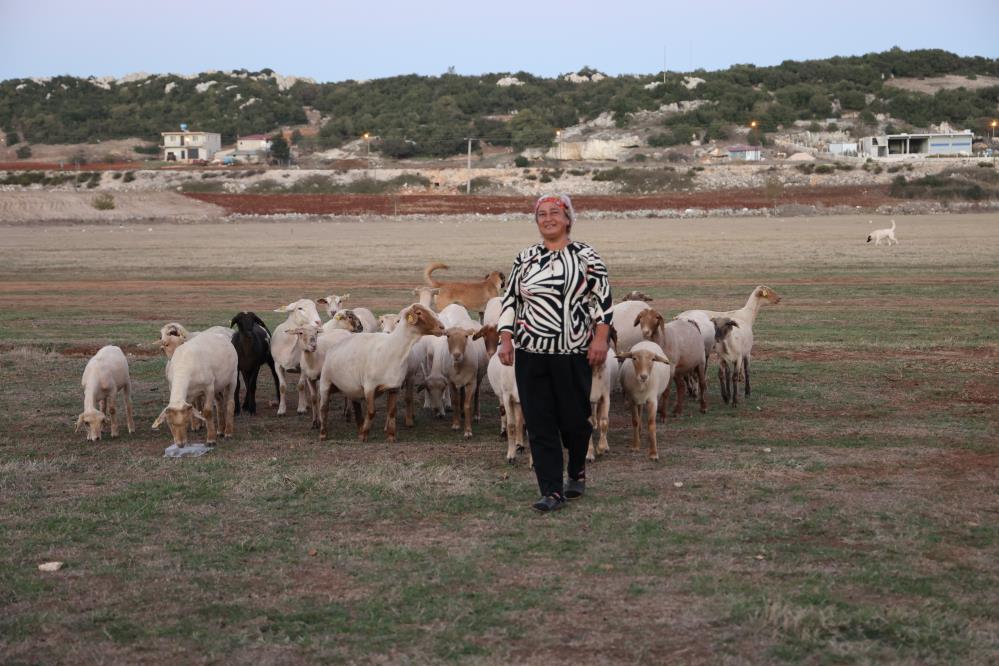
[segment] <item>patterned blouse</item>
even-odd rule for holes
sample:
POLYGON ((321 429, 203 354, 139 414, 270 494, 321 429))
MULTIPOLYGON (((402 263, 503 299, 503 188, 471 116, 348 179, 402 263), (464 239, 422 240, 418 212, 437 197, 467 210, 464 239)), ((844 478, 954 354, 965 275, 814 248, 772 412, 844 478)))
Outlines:
POLYGON ((595 250, 583 242, 570 242, 564 249, 556 251, 549 250, 541 243, 528 247, 519 254, 514 263, 503 299, 497 330, 513 332, 516 347, 530 352, 563 354, 584 353, 588 350, 594 323, 610 323, 611 293, 606 266, 595 250))

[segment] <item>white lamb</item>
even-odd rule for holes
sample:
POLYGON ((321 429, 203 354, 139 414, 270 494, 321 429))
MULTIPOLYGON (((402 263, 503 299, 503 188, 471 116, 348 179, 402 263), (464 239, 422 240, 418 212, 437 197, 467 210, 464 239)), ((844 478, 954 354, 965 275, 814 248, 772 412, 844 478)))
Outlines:
MULTIPOLYGON (((507 462, 511 464, 515 462, 517 452, 525 450, 524 433, 524 419, 515 376, 515 365, 505 365, 501 362, 498 354, 494 354, 488 363, 487 374, 489 382, 494 393, 499 397, 501 406, 501 434, 505 431, 508 445, 507 454, 507 462)), ((528 448, 528 466, 533 464, 531 454, 528 448)))
POLYGON ((461 426, 457 405, 461 405, 464 418, 464 439, 473 437, 472 426, 473 408, 475 413, 475 420, 479 419, 479 411, 478 394, 481 381, 486 372, 487 360, 484 341, 480 338, 472 339, 478 328, 456 326, 447 329, 443 338, 447 342, 442 351, 441 365, 453 400, 456 406, 453 410, 452 429, 457 431, 461 426))
POLYGON ((618 359, 624 360, 620 370, 620 381, 625 395, 630 398, 632 409, 632 448, 637 451, 640 447, 640 423, 642 406, 646 408, 646 423, 649 441, 649 451, 648 455, 651 460, 658 460, 656 420, 658 401, 668 386, 671 378, 672 366, 659 345, 650 341, 643 341, 635 344, 630 351, 617 354, 618 359))
POLYGON ((417 303, 403 310, 399 326, 391 333, 356 333, 328 351, 319 384, 320 404, 320 439, 325 439, 328 407, 332 393, 339 391, 355 402, 364 399, 366 408, 363 421, 359 428, 359 439, 366 442, 374 417, 376 396, 387 392, 387 416, 385 430, 389 441, 394 442, 396 434, 396 404, 398 393, 406 377, 407 359, 410 350, 423 335, 442 335, 445 329, 433 312, 417 303))
POLYGON ((620 366, 615 357, 617 344, 616 330, 611 325, 608 340, 608 353, 607 360, 600 365, 592 368, 592 379, 590 396, 591 410, 591 420, 597 439, 597 443, 594 447, 594 437, 591 433, 587 454, 587 460, 593 462, 597 455, 603 455, 609 451, 607 436, 609 425, 609 412, 612 389, 618 384, 620 366))
POLYGON ((201 335, 190 339, 175 350, 168 368, 168 380, 170 384, 170 399, 168 405, 152 424, 153 429, 158 429, 164 420, 168 422, 174 442, 179 448, 187 444, 188 426, 192 416, 204 422, 207 430, 206 443, 214 443, 218 433, 216 429, 214 412, 218 410, 219 429, 224 437, 232 436, 234 431, 235 391, 238 368, 238 355, 230 340, 218 335, 201 335), (204 400, 204 410, 199 410, 192 404, 199 398, 204 400))
POLYGON ((338 343, 353 334, 349 331, 341 329, 326 330, 311 324, 301 327, 289 329, 289 333, 297 336, 301 352, 300 363, 301 376, 305 381, 312 410, 313 420, 312 424, 313 428, 319 428, 318 405, 318 384, 328 350, 338 343))
MULTIPOLYGON (((315 302, 310 299, 300 299, 285 306, 277 308, 273 311, 288 313, 288 318, 276 327, 271 337, 271 354, 274 360, 279 383, 279 403, 277 415, 284 415, 287 409, 286 405, 287 371, 299 371, 301 351, 297 343, 297 337, 288 330, 308 325, 322 326, 315 302)), ((298 394, 297 413, 304 414, 307 410, 305 394, 306 390, 304 378, 300 377, 297 387, 298 394)))
POLYGON ((133 408, 131 397, 131 385, 127 358, 118 346, 108 345, 100 349, 87 363, 82 378, 82 386, 84 390, 84 401, 83 410, 76 423, 76 432, 86 423, 88 441, 100 440, 104 420, 109 421, 111 438, 118 437, 116 401, 117 390, 122 392, 125 406, 128 432, 134 433, 133 408))

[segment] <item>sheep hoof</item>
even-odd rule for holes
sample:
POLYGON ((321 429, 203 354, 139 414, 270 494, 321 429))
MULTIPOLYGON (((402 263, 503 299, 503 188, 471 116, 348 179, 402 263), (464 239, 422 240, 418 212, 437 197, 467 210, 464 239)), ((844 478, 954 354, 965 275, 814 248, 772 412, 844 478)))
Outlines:
POLYGON ((473 433, 470 431, 466 431, 463 436, 465 440, 470 439, 473 437, 473 433))
POLYGON ((508 455, 507 459, 507 463, 510 465, 516 464, 515 463, 515 457, 509 457, 508 455))
POLYGON ((657 461, 660 459, 659 458, 658 454, 651 454, 650 453, 649 458, 651 461, 657 461))
POLYGON ((451 427, 451 429, 456 431, 460 429, 461 428, 460 424, 452 424, 451 427))

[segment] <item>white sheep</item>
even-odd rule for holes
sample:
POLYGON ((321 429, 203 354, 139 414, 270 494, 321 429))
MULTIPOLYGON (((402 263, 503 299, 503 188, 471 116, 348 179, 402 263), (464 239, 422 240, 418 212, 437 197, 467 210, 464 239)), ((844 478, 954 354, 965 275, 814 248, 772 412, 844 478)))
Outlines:
MULTIPOLYGON (((525 424, 516 381, 515 370, 515 365, 504 365, 500 360, 498 354, 494 354, 488 363, 487 374, 491 388, 500 400, 501 408, 501 436, 505 431, 508 446, 507 453, 507 462, 511 464, 515 462, 517 452, 525 450, 524 433, 525 424)), ((528 447, 528 466, 534 464, 528 447)))
POLYGON ((629 352, 618 353, 617 358, 624 361, 620 369, 620 380, 624 393, 631 400, 632 416, 632 448, 637 451, 640 447, 640 424, 642 407, 646 408, 646 424, 649 441, 649 450, 648 455, 651 460, 658 460, 656 420, 658 401, 669 385, 672 372, 670 361, 656 343, 649 341, 642 341, 635 344, 629 352))
POLYGON ((498 324, 502 309, 502 297, 497 296, 490 299, 486 304, 483 315, 482 324, 485 325, 494 325, 498 324))
MULTIPOLYGON (((745 355, 741 357, 737 369, 730 368, 726 365, 727 361, 720 356, 719 381, 724 382, 727 374, 731 372, 732 383, 736 384, 742 378, 745 382, 745 397, 749 396, 751 392, 750 375, 750 362, 753 340, 752 329, 760 309, 764 304, 778 304, 782 298, 770 287, 763 285, 758 285, 751 293, 744 306, 738 309, 729 311, 697 310, 690 310, 679 313, 676 318, 693 318, 702 313, 713 319, 721 317, 732 319, 738 324, 739 336, 740 340, 738 344, 740 349, 745 355)), ((726 403, 730 402, 723 391, 722 396, 726 403)))
POLYGON ((100 441, 104 420, 109 421, 111 438, 118 437, 116 398, 118 390, 122 392, 125 406, 128 432, 134 433, 133 411, 129 370, 126 356, 118 346, 108 345, 100 349, 88 362, 84 370, 81 383, 84 391, 83 411, 76 422, 76 432, 86 423, 88 441, 100 441))
POLYGON ((455 326, 446 329, 444 339, 447 343, 440 352, 442 356, 441 363, 455 407, 453 411, 452 429, 457 430, 461 428, 458 405, 460 405, 464 416, 464 439, 473 437, 472 426, 473 409, 475 413, 475 420, 479 419, 479 411, 478 394, 481 381, 486 372, 487 360, 484 341, 480 338, 472 339, 479 327, 469 328, 455 326))
POLYGON ((214 443, 218 434, 215 423, 214 411, 218 411, 219 426, 222 436, 233 436, 235 403, 234 398, 238 368, 238 356, 235 348, 228 339, 218 335, 198 335, 176 348, 168 368, 168 380, 170 384, 170 398, 168 404, 154 422, 152 428, 157 430, 164 420, 168 422, 174 442, 179 448, 187 444, 188 425, 192 417, 204 422, 207 430, 206 443, 214 443), (192 404, 199 398, 204 399, 204 407, 201 411, 192 404))
MULTIPOLYGON (((685 394, 684 379, 689 376, 695 377, 698 387, 701 414, 707 411, 706 394, 706 359, 703 339, 699 326, 693 321, 686 319, 674 319, 667 324, 660 313, 652 308, 639 313, 635 321, 641 330, 644 338, 656 342, 670 360, 673 378, 677 391, 677 400, 673 413, 675 417, 682 413, 685 394)), ((664 420, 668 394, 668 387, 660 405, 660 415, 664 420)), ((715 329, 712 323, 711 330, 715 329)))
POLYGON ((332 318, 336 313, 344 308, 343 302, 350 298, 350 294, 348 292, 347 294, 339 295, 332 294, 316 300, 317 305, 321 305, 325 307, 328 317, 332 318))
POLYGON ((305 381, 309 399, 312 409, 313 420, 312 424, 313 428, 319 428, 318 389, 318 384, 324 364, 327 352, 331 347, 352 334, 351 332, 343 329, 325 330, 312 324, 288 330, 288 333, 297 336, 301 352, 300 361, 300 368, 301 376, 305 381))
POLYGON ((417 302, 428 309, 434 310, 434 301, 435 297, 441 289, 434 287, 421 286, 413 289, 413 293, 417 298, 417 302))
POLYGON ((634 344, 643 340, 641 331, 635 322, 636 318, 642 311, 650 309, 648 303, 641 301, 623 301, 611 307, 612 318, 611 322, 617 332, 618 352, 628 352, 634 344))
POLYGON ((747 349, 751 350, 753 340, 751 328, 747 334, 743 332, 737 322, 727 317, 717 317, 712 320, 714 326, 716 342, 716 348, 720 361, 719 376, 723 400, 727 403, 731 400, 733 407, 738 403, 736 377, 744 370, 743 363, 747 349))
POLYGON ((590 396, 591 410, 591 422, 593 426, 587 453, 587 460, 593 462, 598 455, 603 455, 609 451, 607 436, 609 425, 609 413, 611 394, 614 387, 618 385, 620 365, 615 358, 617 343, 616 329, 611 325, 608 340, 608 356, 604 363, 597 366, 592 367, 592 379, 590 396), (594 434, 597 434, 597 442, 594 446, 594 434))
POLYGON ((355 308, 351 308, 351 312, 356 316, 361 323, 363 328, 363 332, 376 332, 380 330, 377 318, 374 315, 370 309, 363 307, 357 307, 355 308))
POLYGON ((159 346, 164 353, 168 360, 172 358, 173 353, 176 348, 188 340, 203 333, 221 335, 231 340, 233 333, 232 329, 222 326, 213 326, 203 331, 188 331, 182 324, 175 322, 171 322, 160 328, 160 338, 157 342, 159 346))
POLYGON ((388 394, 385 430, 388 440, 394 442, 396 434, 396 400, 407 374, 407 357, 411 349, 423 335, 443 335, 444 328, 434 313, 427 308, 414 304, 403 310, 399 326, 391 333, 356 333, 328 351, 319 383, 320 403, 320 440, 327 437, 327 415, 331 394, 340 391, 356 403, 363 398, 366 407, 364 417, 359 429, 359 440, 366 441, 374 418, 376 397, 383 392, 388 394))
POLYGON ((381 332, 390 333, 398 324, 400 315, 396 314, 383 314, 378 317, 378 328, 381 332))
MULTIPOLYGON (((301 351, 297 343, 297 337, 287 331, 291 329, 309 325, 322 326, 315 302, 310 299, 300 299, 285 306, 276 308, 275 312, 288 313, 288 318, 276 327, 271 337, 271 355, 274 360, 279 384, 279 402, 277 416, 285 415, 287 409, 286 405, 287 371, 299 371, 301 351)), ((307 411, 305 394, 306 390, 304 378, 300 377, 297 387, 298 394, 297 413, 303 414, 307 411)))

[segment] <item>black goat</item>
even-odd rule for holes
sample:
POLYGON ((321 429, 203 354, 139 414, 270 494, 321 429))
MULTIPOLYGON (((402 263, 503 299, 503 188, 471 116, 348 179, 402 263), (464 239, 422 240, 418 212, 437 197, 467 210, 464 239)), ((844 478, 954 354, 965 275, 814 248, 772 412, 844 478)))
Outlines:
POLYGON ((265 323, 255 313, 243 311, 231 318, 230 327, 238 327, 231 339, 238 356, 238 368, 235 398, 235 414, 241 414, 240 399, 240 374, 246 381, 246 394, 241 408, 250 414, 256 414, 255 396, 258 373, 261 366, 266 364, 270 367, 276 392, 279 385, 274 362, 270 350, 271 334, 265 323))

